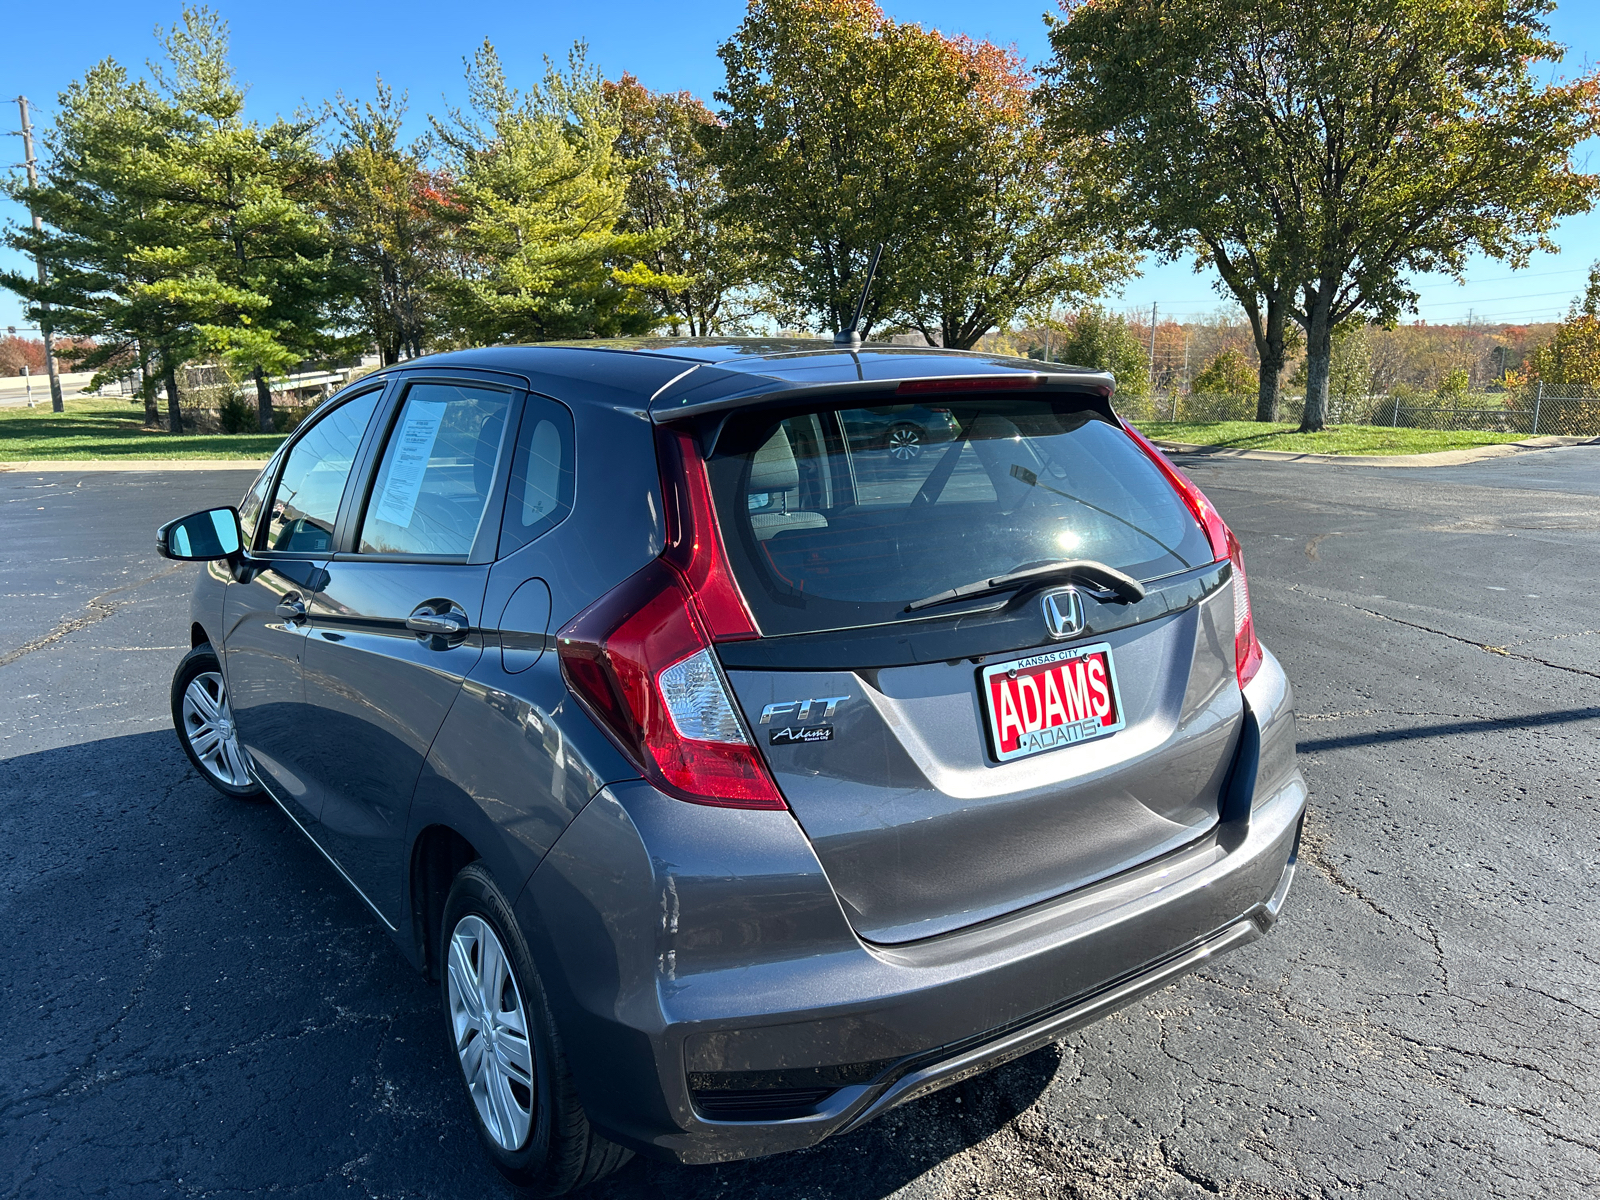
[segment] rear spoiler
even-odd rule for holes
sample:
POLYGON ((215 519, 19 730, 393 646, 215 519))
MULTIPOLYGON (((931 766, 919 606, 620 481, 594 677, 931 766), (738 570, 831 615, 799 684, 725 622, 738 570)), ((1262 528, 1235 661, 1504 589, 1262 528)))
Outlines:
POLYGON ((1116 419, 1110 407, 1115 384, 1110 373, 1080 371, 1031 371, 1001 368, 980 359, 972 364, 977 369, 955 374, 810 382, 742 371, 732 371, 709 364, 696 365, 670 381, 653 395, 648 407, 650 419, 658 425, 687 423, 693 428, 703 455, 709 458, 728 416, 737 411, 857 402, 929 403, 955 393, 1025 390, 1047 395, 1076 394, 1110 419, 1116 419))

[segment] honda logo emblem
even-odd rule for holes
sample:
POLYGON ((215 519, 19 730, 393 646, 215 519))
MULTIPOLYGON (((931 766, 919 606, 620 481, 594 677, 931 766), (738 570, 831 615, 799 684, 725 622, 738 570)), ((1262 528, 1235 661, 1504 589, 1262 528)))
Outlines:
POLYGON ((1062 639, 1074 636, 1083 631, 1085 622, 1081 596, 1075 588, 1069 587, 1050 592, 1042 596, 1042 608, 1048 632, 1052 638, 1062 639))

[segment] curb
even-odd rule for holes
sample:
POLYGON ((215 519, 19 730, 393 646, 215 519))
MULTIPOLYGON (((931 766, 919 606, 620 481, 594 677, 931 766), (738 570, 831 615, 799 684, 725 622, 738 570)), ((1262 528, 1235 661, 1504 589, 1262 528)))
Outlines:
POLYGON ((1217 458, 1235 458, 1262 461, 1335 464, 1355 466, 1400 467, 1434 467, 1462 465, 1488 459, 1514 456, 1522 453, 1582 445, 1600 445, 1600 438, 1564 436, 1542 436, 1511 443, 1500 443, 1466 449, 1413 454, 1387 455, 1355 455, 1244 449, 1198 445, 1159 440, 1153 443, 1165 453, 1193 455, 1217 458))
POLYGON ((87 460, 38 460, 0 461, 0 473, 84 472, 150 472, 235 470, 258 472, 264 468, 269 460, 216 459, 133 459, 123 460, 91 459, 87 460))

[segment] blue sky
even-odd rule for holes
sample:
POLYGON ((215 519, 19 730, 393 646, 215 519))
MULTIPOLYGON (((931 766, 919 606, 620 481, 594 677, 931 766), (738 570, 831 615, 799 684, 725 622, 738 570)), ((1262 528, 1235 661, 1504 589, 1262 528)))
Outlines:
MULTIPOLYGON (((673 4, 618 0, 592 5, 479 1, 469 4, 279 0, 271 4, 220 0, 212 5, 229 20, 238 76, 250 85, 249 111, 263 120, 342 90, 355 97, 370 95, 374 74, 410 94, 414 116, 463 100, 462 61, 487 35, 495 42, 513 79, 536 77, 545 55, 561 58, 576 38, 588 41, 592 60, 611 78, 629 70, 654 90, 690 89, 709 102, 723 75, 715 48, 735 30, 744 13, 743 0, 681 0, 673 4)), ((153 53, 152 29, 177 20, 178 2, 79 0, 65 10, 48 5, 18 5, 5 20, 8 52, 0 61, 0 97, 7 98, 0 130, 18 128, 13 96, 25 93, 36 107, 35 126, 48 123, 58 93, 96 61, 110 55, 134 69, 153 53)), ((1465 287, 1445 278, 1419 278, 1420 317, 1436 324, 1474 318, 1518 323, 1560 318, 1600 251, 1599 211, 1569 220, 1555 234, 1562 253, 1537 256, 1526 270, 1514 273, 1492 259, 1473 263, 1465 287)), ((883 5, 896 18, 1014 46, 1035 64, 1049 55, 1043 19, 1050 0, 992 0, 976 6, 943 0, 891 0, 883 5)), ((1147 264, 1112 303, 1147 310, 1152 302, 1181 320, 1203 315, 1222 305, 1208 275, 1196 275, 1190 263, 1147 264)), ((1600 7, 1589 0, 1565 0, 1551 19, 1554 34, 1571 48, 1561 72, 1574 74, 1600 55, 1600 7)), ((21 323, 21 306, 15 295, 0 291, 0 327, 21 323)), ((0 162, 21 161, 21 139, 11 137, 0 162)), ((15 205, 0 200, 0 220, 26 220, 15 205)), ((1600 169, 1600 147, 1590 146, 1582 155, 1589 169, 1600 169)), ((0 262, 18 263, 9 251, 0 251, 0 262)))

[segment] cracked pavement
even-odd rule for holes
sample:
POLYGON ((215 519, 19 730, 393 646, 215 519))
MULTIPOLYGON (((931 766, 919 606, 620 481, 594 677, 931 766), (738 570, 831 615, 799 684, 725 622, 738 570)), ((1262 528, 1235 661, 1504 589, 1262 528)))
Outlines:
MULTIPOLYGON (((1591 1196, 1600 1173, 1600 927, 1595 920, 1600 849, 1600 619, 1600 450, 1580 447, 1450 468, 1366 468, 1199 458, 1185 464, 1243 540, 1260 629, 1298 689, 1302 762, 1314 798, 1299 874, 1274 934, 1040 1053, 920 1101, 811 1151, 710 1169, 637 1161, 589 1194, 597 1198, 1165 1197, 1591 1196)), ((171 734, 167 682, 184 649, 191 571, 156 559, 151 536, 160 520, 239 497, 250 477, 242 472, 0 477, 0 948, 0 1165, 0 1196, 512 1196, 481 1156, 441 1029, 437 1000, 332 870, 273 807, 227 800, 198 781, 171 734)))

